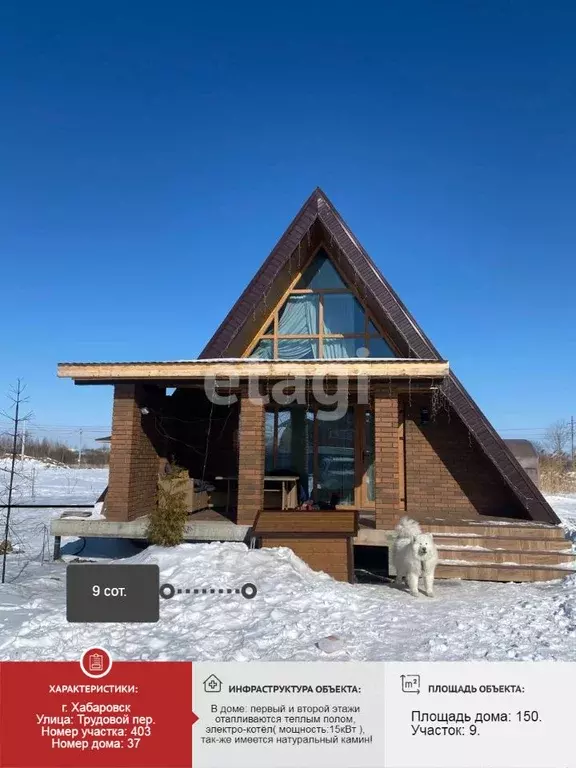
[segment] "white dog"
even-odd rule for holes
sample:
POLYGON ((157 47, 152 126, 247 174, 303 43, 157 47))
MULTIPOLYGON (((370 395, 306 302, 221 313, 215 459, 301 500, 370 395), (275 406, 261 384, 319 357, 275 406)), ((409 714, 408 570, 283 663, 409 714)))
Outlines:
POLYGON ((405 579, 411 594, 418 597, 418 588, 419 576, 423 577, 425 592, 429 597, 433 597, 434 575, 438 560, 438 555, 432 534, 422 533, 419 524, 415 521, 407 517, 402 517, 396 529, 397 535, 392 548, 392 559, 396 572, 396 584, 401 583, 405 579))

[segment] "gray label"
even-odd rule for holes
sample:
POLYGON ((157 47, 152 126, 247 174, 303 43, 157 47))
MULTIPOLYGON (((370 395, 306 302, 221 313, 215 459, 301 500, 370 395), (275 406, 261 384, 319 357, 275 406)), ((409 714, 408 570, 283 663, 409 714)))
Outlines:
POLYGON ((150 623, 159 621, 159 566, 152 565, 80 564, 68 564, 66 571, 66 599, 67 621, 77 623, 102 623, 121 622, 150 623))

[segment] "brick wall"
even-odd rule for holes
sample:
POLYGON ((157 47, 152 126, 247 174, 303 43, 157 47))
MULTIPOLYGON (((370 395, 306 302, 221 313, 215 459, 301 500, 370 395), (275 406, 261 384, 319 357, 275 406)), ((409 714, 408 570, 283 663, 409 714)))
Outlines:
POLYGON ((313 570, 326 572, 335 579, 342 581, 353 581, 353 549, 346 538, 313 537, 301 538, 270 538, 262 537, 262 547, 288 547, 313 570))
POLYGON ((404 399, 405 416, 406 482, 407 512, 415 516, 441 513, 445 517, 463 517, 472 518, 483 514, 527 518, 526 514, 494 466, 484 454, 459 417, 451 410, 442 410, 433 416, 430 397, 426 394, 404 399), (429 409, 430 421, 421 425, 421 408, 429 409))
POLYGON ((140 409, 143 405, 155 402, 162 394, 161 390, 133 383, 117 383, 114 389, 113 418, 110 460, 109 485, 106 500, 106 516, 109 520, 128 521, 150 513, 154 507, 157 489, 159 462, 158 453, 154 444, 152 431, 153 421, 146 425, 145 420, 151 418, 142 415, 140 409))
POLYGON ((375 389, 374 394, 374 433, 375 437, 374 454, 375 514, 377 529, 389 529, 395 525, 400 515, 400 469, 398 435, 398 395, 393 391, 375 389))
POLYGON ((245 393, 241 395, 238 437, 238 482, 237 523, 241 525, 252 525, 259 510, 263 509, 264 501, 265 441, 265 418, 264 403, 249 399, 245 393))

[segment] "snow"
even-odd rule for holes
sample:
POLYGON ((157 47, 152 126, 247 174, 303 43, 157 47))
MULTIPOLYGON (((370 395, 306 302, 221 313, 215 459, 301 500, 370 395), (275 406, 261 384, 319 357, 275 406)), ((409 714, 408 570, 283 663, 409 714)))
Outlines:
MULTIPOLYGON (((108 483, 108 468, 87 468, 71 467, 47 460, 42 461, 26 457, 23 462, 16 461, 16 492, 12 501, 29 504, 44 502, 48 504, 71 504, 94 503, 108 483)), ((4 496, 3 492, 10 468, 10 461, 4 457, 0 462, 0 499, 4 496)))
MULTIPOLYGON (((341 583, 311 569, 286 548, 252 550, 239 543, 186 544, 170 549, 152 547, 141 551, 126 541, 115 544, 108 540, 64 541, 63 550, 69 560, 79 554, 86 559, 114 558, 119 563, 158 563, 163 583, 171 583, 177 588, 238 588, 248 581, 257 585, 258 593, 251 601, 237 594, 182 594, 161 602, 158 624, 67 624, 65 614, 65 569, 62 563, 51 563, 47 524, 59 510, 15 510, 11 532, 17 533, 21 553, 8 555, 8 582, 0 587, 0 659, 25 660, 76 660, 89 645, 104 645, 116 659, 196 660, 288 660, 333 661, 356 660, 576 660, 576 575, 544 583, 509 584, 450 580, 437 581, 435 598, 415 598, 387 583, 374 585, 341 583)), ((106 470, 97 470, 37 467, 36 497, 52 504, 55 497, 66 503, 94 502, 106 484, 106 470)), ((567 531, 576 531, 576 497, 550 497, 567 531)))
POLYGON ((553 495, 546 498, 554 509, 556 513, 561 519, 563 528, 574 542, 576 539, 576 495, 553 495))

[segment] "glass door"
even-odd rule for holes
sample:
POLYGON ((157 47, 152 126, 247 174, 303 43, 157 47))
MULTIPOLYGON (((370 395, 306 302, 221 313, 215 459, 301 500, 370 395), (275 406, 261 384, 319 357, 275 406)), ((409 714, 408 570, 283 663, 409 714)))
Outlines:
POLYGON ((300 500, 310 499, 326 505, 351 506, 357 504, 357 443, 356 420, 354 411, 351 407, 338 419, 324 418, 322 409, 293 406, 286 408, 270 409, 266 414, 266 474, 293 474, 300 478, 300 500))
POLYGON ((355 459, 355 424, 354 411, 349 407, 345 414, 336 420, 323 418, 324 411, 316 410, 315 439, 315 450, 317 458, 317 470, 315 474, 315 500, 326 504, 351 506, 355 504, 355 488, 356 484, 355 459))
POLYGON ((357 410, 357 416, 356 420, 358 436, 357 449, 359 456, 359 468, 357 480, 357 507, 364 509, 375 509, 375 493, 374 454, 374 426, 373 413, 369 408, 359 406, 357 410))

